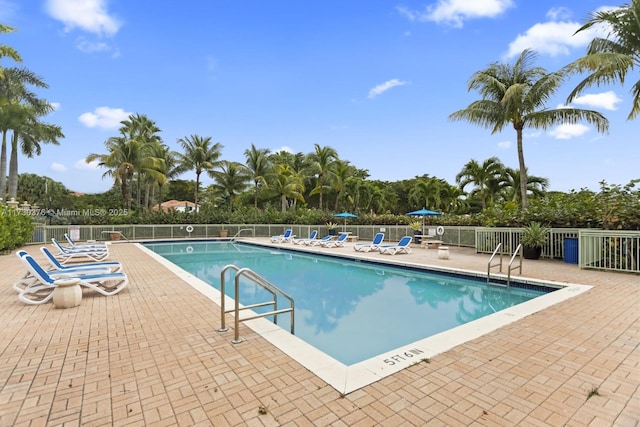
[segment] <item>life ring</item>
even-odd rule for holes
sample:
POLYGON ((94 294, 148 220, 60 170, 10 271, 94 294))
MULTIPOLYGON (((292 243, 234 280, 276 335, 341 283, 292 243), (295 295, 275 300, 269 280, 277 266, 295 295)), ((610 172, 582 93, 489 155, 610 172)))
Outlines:
POLYGON ((190 254, 193 252, 193 247, 191 246, 187 246, 186 248, 186 252, 190 254))
POLYGON ((441 236, 444 234, 444 230, 445 231, 443 226, 438 226, 436 229, 436 233, 441 236))
POLYGON ((193 226, 189 225, 186 227, 186 231, 189 233, 193 232, 194 229, 193 226))

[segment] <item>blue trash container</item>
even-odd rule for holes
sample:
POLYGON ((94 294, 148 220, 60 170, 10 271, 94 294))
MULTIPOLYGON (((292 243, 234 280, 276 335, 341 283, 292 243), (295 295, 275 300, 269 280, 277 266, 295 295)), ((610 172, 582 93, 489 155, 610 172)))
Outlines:
POLYGON ((565 263, 578 264, 578 238, 564 238, 564 259, 565 263))

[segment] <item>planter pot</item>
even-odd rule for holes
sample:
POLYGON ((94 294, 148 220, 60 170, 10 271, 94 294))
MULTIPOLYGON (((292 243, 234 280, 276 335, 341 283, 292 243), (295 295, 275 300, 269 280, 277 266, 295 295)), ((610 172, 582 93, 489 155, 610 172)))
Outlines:
POLYGON ((334 229, 329 229, 328 232, 328 234, 334 236, 332 235, 336 235, 336 230, 334 229))
POLYGON ((418 237, 422 235, 421 234, 420 230, 414 230, 414 243, 419 244, 421 243, 421 237, 418 237))
POLYGON ((227 236, 228 238, 228 230, 220 230, 219 233, 220 237, 226 238, 227 236))
POLYGON ((110 233, 110 240, 115 241, 119 241, 121 237, 121 236, 119 232, 114 232, 110 233))
POLYGON ((523 257, 526 259, 535 260, 539 259, 541 254, 542 248, 539 247, 535 248, 529 247, 527 246, 523 246, 523 257))

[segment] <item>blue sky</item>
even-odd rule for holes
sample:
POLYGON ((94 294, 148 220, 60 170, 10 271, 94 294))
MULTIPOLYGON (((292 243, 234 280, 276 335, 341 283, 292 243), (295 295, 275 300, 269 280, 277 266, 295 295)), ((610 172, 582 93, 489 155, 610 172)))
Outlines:
MULTIPOLYGON (((624 3, 589 0, 429 0, 373 1, 369 0, 277 1, 252 0, 236 1, 202 0, 169 1, 93 0, 0 0, 0 21, 19 30, 0 37, 0 42, 18 49, 26 67, 40 75, 50 87, 38 93, 57 107, 46 121, 62 126, 65 137, 59 146, 43 146, 43 155, 33 160, 20 156, 20 171, 49 176, 77 192, 103 192, 112 186, 111 178, 102 179, 103 170, 83 162, 89 153, 104 153, 104 141, 118 133, 119 122, 132 113, 144 114, 157 123, 165 143, 177 151, 177 139, 194 134, 210 137, 223 145, 223 159, 244 162, 243 152, 252 144, 275 151, 312 152, 314 144, 335 147, 340 157, 369 172, 372 179, 395 181, 426 174, 455 183, 455 176, 470 159, 481 161, 496 155, 509 167, 518 168, 514 129, 493 135, 485 128, 448 120, 449 114, 480 98, 477 92, 466 92, 470 75, 496 61, 511 61, 526 47, 539 52, 537 64, 552 72, 584 54, 591 35, 572 36, 592 11, 624 3)), ((597 189, 601 180, 620 185, 639 177, 638 122, 625 120, 631 108, 630 82, 638 81, 637 70, 624 86, 593 87, 573 105, 598 110, 610 120, 610 134, 600 135, 587 123, 541 131, 525 130, 524 144, 525 158, 530 174, 550 178, 550 190, 597 189)), ((547 107, 562 106, 578 78, 568 81, 547 107)), ((195 173, 186 173, 182 178, 195 179, 195 173)), ((3 67, 15 65, 4 59, 3 67)))

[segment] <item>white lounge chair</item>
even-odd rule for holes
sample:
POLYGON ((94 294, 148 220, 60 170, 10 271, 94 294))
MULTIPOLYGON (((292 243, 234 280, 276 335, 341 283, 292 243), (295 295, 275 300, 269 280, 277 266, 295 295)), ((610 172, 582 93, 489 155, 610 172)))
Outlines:
POLYGON ((341 233, 339 237, 337 239, 333 240, 327 240, 320 243, 322 247, 332 248, 339 247, 343 247, 348 237, 348 233, 341 233))
POLYGON ((75 263, 68 266, 62 265, 46 247, 41 247, 40 249, 50 264, 51 268, 55 270, 66 271, 88 269, 86 270, 95 269, 108 269, 109 271, 114 273, 122 271, 123 267, 121 263, 117 261, 104 261, 81 263, 75 263))
POLYGON ((383 245, 379 247, 380 254, 387 254, 394 255, 397 253, 405 253, 407 254, 411 252, 410 244, 412 240, 412 236, 403 236, 397 244, 391 245, 383 245))
MULTIPOLYGON (((47 302, 52 298, 56 277, 47 272, 34 258, 24 251, 19 258, 32 276, 37 280, 18 295, 18 299, 27 304, 41 304, 47 302)), ((73 278, 79 279, 79 285, 89 288, 105 296, 111 296, 117 294, 128 285, 128 279, 125 273, 120 272, 118 273, 88 274, 66 274, 60 278, 68 279, 73 278)))
POLYGON ((70 246, 69 247, 78 249, 97 248, 106 248, 106 243, 102 242, 86 243, 78 243, 73 240, 68 234, 69 233, 64 233, 64 236, 70 246))
POLYGON ((312 241, 316 239, 318 232, 317 230, 312 230, 308 238, 296 238, 292 239, 292 243, 299 245, 308 245, 310 241, 312 241))
POLYGON ((384 238, 384 233, 379 232, 375 235, 371 243, 358 243, 354 244, 354 250, 357 251, 364 252, 377 251, 382 243, 384 238))
POLYGON ((311 240, 306 243, 306 245, 313 246, 318 246, 322 245, 322 243, 330 240, 334 238, 336 236, 332 235, 327 235, 323 237, 323 238, 311 240))
POLYGON ((51 239, 53 246, 57 248, 59 252, 53 256, 62 264, 72 261, 76 261, 79 259, 88 258, 92 261, 104 261, 109 255, 109 250, 107 246, 103 248, 87 248, 81 249, 63 246, 54 238, 51 239))
MULTIPOLYGON (((51 268, 45 270, 52 278, 57 279, 71 276, 100 274, 115 273, 122 271, 122 265, 118 262, 98 262, 75 264, 68 266, 62 265, 46 247, 41 247, 41 250, 48 260, 51 268)), ((28 287, 38 283, 38 278, 33 276, 28 269, 25 275, 13 283, 13 289, 19 293, 24 291, 28 287)), ((18 259, 28 253, 23 250, 16 252, 18 259)))
POLYGON ((271 238, 271 242, 276 243, 288 243, 292 241, 292 239, 296 237, 292 232, 292 229, 286 229, 283 235, 273 236, 271 238))

